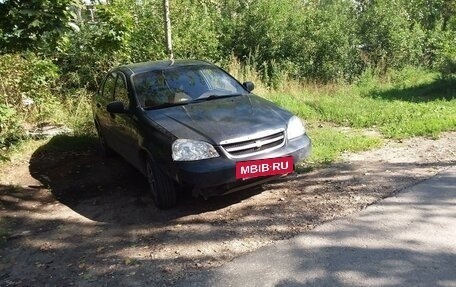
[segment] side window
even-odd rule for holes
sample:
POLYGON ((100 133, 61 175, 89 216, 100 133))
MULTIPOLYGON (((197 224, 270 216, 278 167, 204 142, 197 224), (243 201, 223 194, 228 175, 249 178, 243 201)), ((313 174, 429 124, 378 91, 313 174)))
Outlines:
POLYGON ((103 92, 102 96, 107 99, 112 100, 113 98, 115 87, 116 75, 112 73, 108 75, 104 83, 103 88, 103 92))
POLYGON ((114 99, 123 103, 125 108, 128 108, 129 106, 128 90, 127 89, 123 75, 119 73, 118 77, 117 78, 117 82, 115 91, 115 95, 114 99))

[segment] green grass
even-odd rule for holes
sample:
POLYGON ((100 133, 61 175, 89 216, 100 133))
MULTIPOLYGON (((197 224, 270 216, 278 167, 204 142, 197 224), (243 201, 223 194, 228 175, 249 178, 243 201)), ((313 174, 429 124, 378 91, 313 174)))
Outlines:
POLYGON ((308 124, 308 132, 313 142, 313 150, 308 162, 314 164, 328 163, 334 161, 344 152, 353 152, 370 149, 380 146, 383 138, 392 139, 403 139, 418 136, 437 138, 443 131, 456 131, 456 78, 443 79, 436 73, 414 68, 406 68, 401 71, 391 72, 383 78, 379 78, 368 71, 361 77, 357 83, 349 85, 314 85, 310 84, 293 87, 285 91, 272 91, 265 93, 265 97, 298 115, 308 124), (379 132, 381 136, 373 136, 362 133, 366 129, 371 129, 379 132), (331 127, 318 128, 322 124, 331 127), (340 129, 346 126, 350 129, 340 129))
POLYGON ((383 143, 382 139, 378 137, 364 134, 360 131, 354 130, 356 131, 350 130, 348 131, 339 129, 334 127, 319 127, 308 130, 308 133, 312 140, 313 149, 311 155, 306 162, 312 165, 319 165, 333 162, 344 152, 354 152, 367 150, 378 147, 383 143))
POLYGON ((414 75, 407 74, 408 80, 390 78, 390 82, 383 83, 378 80, 370 82, 362 82, 357 85, 343 85, 334 87, 306 88, 299 92, 287 93, 272 92, 267 97, 278 104, 292 111, 304 119, 311 122, 331 122, 340 126, 346 126, 356 128, 374 128, 379 130, 386 138, 401 139, 417 136, 437 137, 441 132, 456 130, 456 79, 439 79, 437 74, 428 72, 418 72, 414 75))

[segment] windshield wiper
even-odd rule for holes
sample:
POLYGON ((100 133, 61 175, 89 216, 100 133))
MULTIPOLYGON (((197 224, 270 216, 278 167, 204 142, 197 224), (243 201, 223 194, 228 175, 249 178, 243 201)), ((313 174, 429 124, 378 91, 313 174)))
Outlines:
POLYGON ((190 101, 190 103, 200 102, 204 101, 208 101, 216 99, 231 97, 243 96, 242 95, 244 94, 231 94, 227 95, 210 95, 206 97, 200 98, 198 98, 194 100, 190 101))
POLYGON ((203 98, 199 98, 189 101, 178 102, 172 103, 163 103, 155 106, 145 107, 144 108, 145 110, 149 110, 165 108, 168 107, 185 105, 195 103, 206 101, 214 100, 216 99, 241 96, 245 95, 243 94, 230 94, 228 95, 211 95, 203 98))
POLYGON ((152 106, 144 107, 145 110, 150 110, 163 108, 175 106, 188 105, 186 104, 193 102, 191 101, 185 101, 181 102, 169 103, 164 103, 154 106, 152 106))

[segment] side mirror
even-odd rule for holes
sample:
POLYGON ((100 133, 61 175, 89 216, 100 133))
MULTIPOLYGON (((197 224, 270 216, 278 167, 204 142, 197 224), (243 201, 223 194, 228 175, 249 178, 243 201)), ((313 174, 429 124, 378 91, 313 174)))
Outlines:
POLYGON ((116 114, 126 113, 126 110, 122 102, 116 101, 109 103, 106 108, 109 113, 116 114))
POLYGON ((255 87, 253 82, 247 81, 249 82, 244 82, 243 85, 245 89, 249 92, 253 91, 255 87))

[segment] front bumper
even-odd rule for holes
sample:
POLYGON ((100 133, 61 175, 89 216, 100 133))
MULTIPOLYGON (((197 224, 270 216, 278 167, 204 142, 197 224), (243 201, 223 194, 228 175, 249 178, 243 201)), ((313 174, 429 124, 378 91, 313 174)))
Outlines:
POLYGON ((174 173, 176 181, 180 183, 194 186, 194 190, 199 191, 208 190, 213 187, 217 187, 212 191, 203 192, 206 193, 221 194, 228 193, 233 188, 237 190, 242 186, 250 186, 256 183, 260 184, 266 178, 256 178, 248 180, 236 180, 235 167, 237 161, 242 161, 281 157, 286 156, 293 156, 295 164, 303 160, 310 154, 311 148, 311 139, 306 135, 303 136, 290 140, 282 148, 252 157, 235 160, 221 156, 221 157, 197 161, 187 162, 175 162, 176 168, 174 173))

